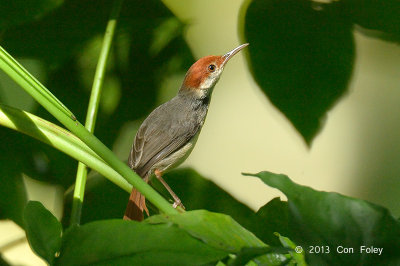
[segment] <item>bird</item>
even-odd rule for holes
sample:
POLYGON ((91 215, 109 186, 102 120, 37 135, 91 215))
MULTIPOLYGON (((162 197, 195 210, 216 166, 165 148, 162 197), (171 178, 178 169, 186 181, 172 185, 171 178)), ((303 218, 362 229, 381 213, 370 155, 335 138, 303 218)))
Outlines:
MULTIPOLYGON (((205 56, 196 61, 188 70, 181 86, 176 96, 153 110, 143 122, 136 133, 128 159, 128 166, 139 175, 145 182, 149 182, 153 175, 161 182, 171 195, 174 200, 173 207, 184 207, 180 199, 167 184, 162 177, 165 172, 176 167, 180 164, 188 157, 195 145, 202 127, 206 118, 213 90, 221 75, 227 62, 236 54, 250 44, 246 43, 237 47, 225 54, 220 56, 205 56)), ((144 219, 143 210, 149 215, 146 204, 145 197, 133 187, 123 219, 140 221, 144 219)))

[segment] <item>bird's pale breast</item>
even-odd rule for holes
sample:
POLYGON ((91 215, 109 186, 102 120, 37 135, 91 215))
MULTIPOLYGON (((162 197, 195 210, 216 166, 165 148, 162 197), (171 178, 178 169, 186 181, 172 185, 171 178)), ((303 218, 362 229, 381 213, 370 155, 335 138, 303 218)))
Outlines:
POLYGON ((162 160, 158 162, 151 168, 151 172, 154 172, 156 169, 162 172, 164 172, 170 169, 172 169, 178 166, 185 161, 192 151, 197 141, 200 131, 199 131, 195 136, 180 149, 179 149, 167 157, 162 160))

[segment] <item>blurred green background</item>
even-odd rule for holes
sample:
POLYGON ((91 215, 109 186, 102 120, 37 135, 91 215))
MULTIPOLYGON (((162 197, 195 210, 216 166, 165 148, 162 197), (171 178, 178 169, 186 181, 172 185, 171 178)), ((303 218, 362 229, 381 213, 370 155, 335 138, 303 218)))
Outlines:
MULTIPOLYGON (((156 106, 174 96, 186 71, 195 60, 205 55, 222 54, 246 41, 250 42, 249 49, 231 60, 215 90, 207 119, 195 149, 181 168, 190 167, 228 192, 240 201, 256 210, 274 197, 282 195, 275 190, 262 185, 258 179, 242 176, 241 172, 257 172, 265 170, 289 175, 295 182, 321 190, 332 191, 368 200, 387 207, 395 217, 400 216, 400 206, 397 196, 400 192, 400 89, 400 48, 396 39, 366 29, 376 28, 391 33, 397 29, 383 27, 380 18, 351 12, 356 26, 347 18, 337 21, 328 16, 312 14, 307 23, 296 15, 305 6, 297 6, 291 1, 284 1, 278 6, 275 1, 195 1, 164 0, 166 1, 125 1, 106 78, 95 134, 123 160, 127 159, 135 131, 147 114, 156 106), (301 34, 292 27, 304 24, 304 31, 314 32, 314 19, 322 19, 330 27, 319 29, 324 38, 318 46, 327 45, 320 53, 326 54, 319 63, 312 64, 306 56, 302 59, 309 76, 300 75, 298 65, 276 71, 276 65, 290 65, 290 56, 284 57, 269 51, 279 47, 297 49, 304 54, 311 53, 312 45, 322 39, 303 39, 297 43, 290 38, 301 34), (288 99, 310 84, 323 89, 331 84, 340 84, 341 90, 321 108, 317 117, 313 110, 296 120, 297 111, 285 112, 285 105, 278 99, 288 99), (339 42, 329 37, 333 29, 345 29, 339 42), (268 74, 259 73, 253 64, 265 64, 268 74), (342 73, 342 80, 331 79, 332 69, 342 73), (257 19, 258 12, 269 12, 262 24, 257 19), (333 59, 341 62, 322 68, 323 62, 333 59), (291 88, 294 94, 283 94, 285 88, 291 88), (257 36, 250 27, 261 28, 257 36), (351 44, 342 52, 341 43, 351 44), (244 13, 248 6, 252 8, 246 18, 244 13), (262 83, 270 77, 277 82, 262 83), (280 34, 288 38, 279 39, 280 34)), ((91 85, 103 34, 110 10, 111 1, 48 0, 48 8, 30 17, 29 8, 21 11, 24 19, 7 24, 10 18, 4 15, 1 25, 0 44, 51 90, 80 120, 84 120, 91 85)), ((0 127, 0 191, 10 196, 0 196, 0 203, 14 208, 0 209, 0 218, 10 218, 21 224, 19 210, 25 203, 25 197, 41 201, 61 220, 64 194, 68 195, 75 176, 77 163, 65 155, 30 138, 0 127)), ((198 208, 206 206, 212 210, 229 212, 229 208, 242 208, 244 216, 248 214, 245 206, 228 206, 230 201, 214 206, 213 197, 229 198, 191 170, 184 169, 171 173, 170 179, 187 207, 198 208), (187 182, 186 176, 200 180, 195 183, 187 182), (212 189, 214 196, 205 197, 212 189)), ((87 206, 82 218, 88 220, 122 216, 128 194, 92 173, 88 186, 87 206)), ((0 226, 0 251, 6 260, 16 264, 33 265, 45 265, 33 256, 23 238, 25 233, 11 222, 2 220, 0 226), (1 246, 16 240, 15 245, 3 252, 1 246)), ((4 74, 0 72, 0 102, 29 111, 54 122, 52 118, 4 74)), ((313 4, 313 10, 335 14, 336 9, 321 4, 329 1, 305 1, 313 4)), ((300 102, 289 102, 289 106, 312 107, 323 101, 317 98, 308 101, 300 96, 300 102)), ((0 14, 9 14, 12 9, 5 1, 0 1, 0 14)), ((351 10, 354 1, 343 1, 351 10)), ((319 94, 316 90, 306 90, 302 93, 319 94)), ((383 11, 391 8, 389 0, 383 11)))

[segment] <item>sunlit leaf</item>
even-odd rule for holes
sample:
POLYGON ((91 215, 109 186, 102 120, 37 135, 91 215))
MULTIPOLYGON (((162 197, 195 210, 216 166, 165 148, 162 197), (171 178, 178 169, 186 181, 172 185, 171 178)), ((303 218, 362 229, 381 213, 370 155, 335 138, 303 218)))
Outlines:
MULTIPOLYGON (((214 213, 203 210, 197 210, 174 215, 163 216, 165 215, 152 216, 146 219, 146 223, 157 224, 161 223, 165 224, 174 223, 194 237, 199 239, 208 245, 212 247, 226 251, 230 253, 237 253, 246 247, 269 247, 260 240, 252 233, 240 225, 229 216, 217 213, 214 213)), ((272 264, 278 264, 285 260, 285 257, 278 254, 269 254, 264 257, 260 257, 260 262, 272 264)))
MULTIPOLYGON (((228 265, 231 266, 235 266, 248 265, 248 264, 251 260, 256 259, 257 261, 257 257, 271 253, 285 253, 289 251, 283 248, 263 247, 253 247, 251 248, 244 248, 237 254, 235 258, 230 261, 228 265)), ((270 265, 281 265, 290 260, 288 258, 287 260, 282 257, 281 261, 275 264, 273 263, 267 264, 270 265)), ((261 264, 255 264, 258 265, 263 265, 261 264)))
POLYGON ((299 252, 299 250, 296 250, 296 244, 291 241, 288 237, 283 236, 278 233, 276 233, 280 241, 284 247, 292 249, 289 252, 293 259, 294 263, 299 266, 303 266, 307 265, 305 261, 305 257, 304 250, 301 251, 303 252, 299 252))
POLYGON ((56 265, 158 265, 198 265, 217 261, 227 256, 229 254, 222 250, 211 247, 187 234, 186 231, 170 224, 163 224, 153 225, 146 223, 140 223, 132 221, 116 220, 105 220, 94 222, 75 228, 66 232, 63 240, 61 252, 56 265))

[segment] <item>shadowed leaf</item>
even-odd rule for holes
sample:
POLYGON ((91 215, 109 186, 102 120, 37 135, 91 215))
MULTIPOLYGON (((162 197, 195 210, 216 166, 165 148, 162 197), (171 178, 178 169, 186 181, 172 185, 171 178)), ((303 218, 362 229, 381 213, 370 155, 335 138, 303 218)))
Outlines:
POLYGON ((282 201, 278 198, 274 198, 258 210, 255 215, 257 219, 252 219, 254 224, 250 227, 255 234, 266 243, 275 246, 279 246, 280 242, 278 237, 275 234, 276 232, 282 235, 286 235, 289 233, 288 210, 287 201, 282 201))
POLYGON ((342 2, 344 2, 355 24, 361 26, 365 30, 360 30, 367 35, 379 38, 386 40, 400 42, 400 1, 396 0, 374 1, 376 0, 347 0, 342 2))
POLYGON ((344 196, 337 193, 316 191, 310 188, 293 183, 286 175, 262 172, 254 175, 258 177, 266 184, 282 191, 288 198, 290 232, 287 236, 297 244, 302 246, 306 252, 306 258, 309 263, 315 265, 327 264, 332 265, 387 265, 391 263, 394 265, 400 263, 400 256, 398 252, 400 248, 400 223, 385 208, 362 200, 344 196), (354 252, 345 255, 337 252, 338 246, 349 248, 353 248, 354 252), (366 248, 373 247, 383 249, 381 254, 366 252, 366 248), (310 252, 310 246, 324 247, 326 252, 310 252))
POLYGON ((0 219, 11 219, 20 226, 24 228, 23 217, 23 210, 27 200, 25 186, 22 177, 22 173, 28 171, 28 167, 25 163, 27 160, 26 152, 23 148, 27 141, 32 141, 29 137, 19 135, 11 132, 11 130, 0 127, 0 150, 4 150, 0 155, 1 166, 0 169, 0 219))
POLYGON ((54 259, 56 254, 59 250, 61 245, 61 238, 62 228, 56 217, 55 217, 46 209, 43 206, 40 202, 34 201, 29 201, 25 209, 24 214, 24 219, 26 226, 26 232, 29 243, 34 252, 38 255, 44 259, 51 265, 52 265, 54 259))
POLYGON ((322 127, 326 116, 326 112, 331 109, 335 102, 345 93, 352 70, 354 55, 354 48, 351 19, 343 14, 344 7, 342 1, 333 1, 329 4, 318 3, 306 0, 254 0, 248 2, 248 8, 242 11, 242 23, 244 23, 242 35, 245 41, 250 43, 248 61, 253 75, 257 83, 270 100, 289 120, 309 145, 322 127))
POLYGON ((63 0, 32 0, 28 1, 22 0, 16 0, 10 1, 4 0, 0 0, 0 30, 4 30, 5 28, 13 26, 34 20, 38 19, 54 9, 60 6, 63 2, 63 0))

